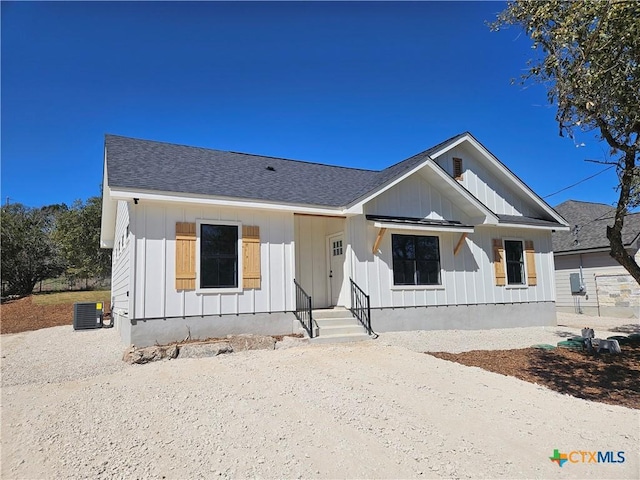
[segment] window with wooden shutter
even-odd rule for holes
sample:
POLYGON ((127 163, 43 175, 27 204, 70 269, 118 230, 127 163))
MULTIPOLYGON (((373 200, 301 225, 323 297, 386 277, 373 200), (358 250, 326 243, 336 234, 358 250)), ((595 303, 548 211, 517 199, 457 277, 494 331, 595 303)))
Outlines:
POLYGON ((493 251, 494 271, 496 283, 497 286, 504 286, 506 283, 506 278, 504 265, 503 261, 504 251, 503 244, 501 239, 493 239, 493 251))
POLYGON ((196 223, 176 222, 176 268, 175 277, 177 290, 194 290, 196 287, 196 223))
POLYGON ((243 274, 243 289, 259 289, 261 285, 260 243, 259 226, 243 226, 242 240, 243 260, 242 266, 243 274))
POLYGON ((533 286, 537 285, 537 279, 535 263, 535 253, 533 241, 529 240, 525 240, 525 251, 527 274, 527 282, 529 286, 533 286))

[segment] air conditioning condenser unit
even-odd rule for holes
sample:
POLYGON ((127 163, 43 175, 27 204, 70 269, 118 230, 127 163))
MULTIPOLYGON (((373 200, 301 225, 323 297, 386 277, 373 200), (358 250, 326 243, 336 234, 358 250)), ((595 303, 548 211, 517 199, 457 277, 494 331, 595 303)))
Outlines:
POLYGON ((74 309, 73 326, 74 330, 95 329, 104 327, 103 326, 104 307, 102 302, 79 302, 74 304, 74 309))

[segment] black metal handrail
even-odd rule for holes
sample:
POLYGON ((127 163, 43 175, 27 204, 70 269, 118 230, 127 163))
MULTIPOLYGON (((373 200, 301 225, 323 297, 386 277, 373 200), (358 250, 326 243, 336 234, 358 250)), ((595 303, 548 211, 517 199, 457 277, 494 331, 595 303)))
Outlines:
POLYGON ((310 338, 314 337, 313 319, 312 312, 312 299, 298 283, 294 278, 294 284, 296 288, 296 306, 295 315, 307 332, 310 338))
POLYGON ((364 327, 369 335, 373 335, 371 325, 370 298, 350 277, 351 293, 351 303, 350 310, 354 317, 357 318, 364 327))

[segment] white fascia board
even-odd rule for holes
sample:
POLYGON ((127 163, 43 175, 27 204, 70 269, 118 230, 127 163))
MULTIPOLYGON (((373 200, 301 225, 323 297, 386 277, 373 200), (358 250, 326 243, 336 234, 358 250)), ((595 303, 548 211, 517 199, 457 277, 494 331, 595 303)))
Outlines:
POLYGON ((391 230, 407 230, 422 231, 445 232, 451 232, 474 233, 474 227, 463 226, 457 227, 453 226, 449 227, 441 226, 419 225, 411 224, 400 224, 375 221, 374 226, 378 228, 385 228, 391 230))
POLYGON ((496 227, 514 228, 534 230, 539 230, 562 231, 569 231, 570 227, 564 225, 552 226, 536 225, 520 224, 516 224, 500 223, 496 227))
POLYGON ((156 202, 165 202, 185 204, 202 205, 222 206, 238 208, 245 208, 278 211, 288 211, 296 213, 303 213, 334 216, 342 216, 346 214, 343 208, 334 208, 336 209, 290 204, 281 204, 248 200, 244 200, 216 197, 210 197, 182 194, 178 195, 174 193, 161 193, 138 190, 111 190, 111 197, 120 200, 131 200, 135 199, 156 202))
POLYGON ((117 210, 117 202, 111 197, 108 182, 106 158, 106 147, 103 171, 102 196, 101 221, 100 238, 100 247, 107 249, 113 248, 114 244, 117 210))
POLYGON ((465 141, 469 140, 470 138, 469 134, 465 134, 465 135, 461 137, 455 141, 442 147, 443 148, 439 150, 431 155, 431 158, 435 159, 443 154, 459 145, 465 141))
POLYGON ((521 180, 507 168, 489 151, 472 136, 468 134, 452 144, 446 146, 438 152, 431 156, 435 158, 465 141, 467 141, 473 146, 488 160, 505 176, 515 184, 526 196, 540 207, 562 225, 568 226, 566 220, 557 213, 521 180))

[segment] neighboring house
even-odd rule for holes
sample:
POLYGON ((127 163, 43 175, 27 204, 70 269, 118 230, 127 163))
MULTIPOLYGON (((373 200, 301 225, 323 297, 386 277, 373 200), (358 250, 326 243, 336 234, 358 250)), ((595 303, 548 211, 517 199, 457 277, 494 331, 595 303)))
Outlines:
MULTIPOLYGON (((556 273, 556 299, 558 310, 602 316, 631 317, 640 318, 640 286, 626 270, 614 259, 610 256, 610 246, 606 234, 606 227, 613 224, 616 208, 603 204, 569 200, 554 208, 570 223, 571 231, 558 231, 553 234, 553 245, 556 273), (574 280, 573 294, 570 277, 573 273, 574 280)), ((628 252, 640 263, 640 212, 626 215, 622 232, 623 243, 628 252)))
POLYGON ((107 135, 105 141, 101 245, 113 249, 112 303, 115 321, 124 342, 141 346, 190 338, 215 337, 233 333, 287 334, 301 329, 294 312, 304 321, 310 295, 314 310, 336 306, 351 307, 354 296, 365 302, 355 285, 370 297, 371 326, 375 332, 423 329, 475 329, 555 324, 555 290, 551 231, 569 229, 567 222, 507 168, 469 133, 464 133, 379 172, 239 153, 213 150, 107 135))

